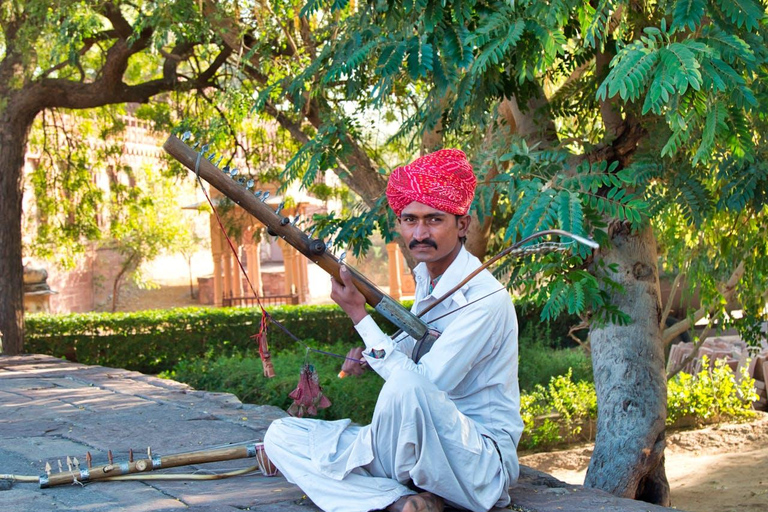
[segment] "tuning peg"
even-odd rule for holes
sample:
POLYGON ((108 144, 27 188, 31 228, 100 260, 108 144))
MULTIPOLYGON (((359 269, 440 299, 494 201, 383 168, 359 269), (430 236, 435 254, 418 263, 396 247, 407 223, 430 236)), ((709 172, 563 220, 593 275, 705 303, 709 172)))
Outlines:
POLYGON ((206 157, 209 161, 213 162, 213 160, 216 156, 218 154, 214 151, 216 150, 212 150, 206 157))
POLYGON ((109 464, 113 464, 113 455, 111 451, 112 450, 108 450, 107 456, 108 458, 108 462, 109 464))
POLYGON ((347 252, 345 251, 343 251, 339 258, 339 263, 341 266, 344 262, 345 256, 346 258, 347 252))
POLYGON ((79 470, 80 466, 80 463, 77 457, 74 457, 73 460, 73 464, 76 470, 79 470))
POLYGON ((92 454, 91 456, 90 452, 86 452, 86 464, 88 469, 91 469, 92 467, 92 454))
POLYGON ((208 144, 204 144, 201 148, 200 150, 200 154, 204 155, 208 152, 209 146, 208 144))
POLYGON ((223 173, 229 175, 229 173, 230 169, 228 165, 225 165, 221 170, 223 173))
POLYGON ((181 140, 182 142, 186 142, 187 141, 191 138, 192 134, 191 131, 185 131, 182 135, 181 140))
POLYGON ((261 201, 264 202, 265 202, 270 195, 270 192, 266 190, 262 196, 261 201))
POLYGON ((281 202, 278 206, 275 211, 275 214, 279 214, 280 212, 283 208, 285 203, 283 202, 281 202))
POLYGON ((192 149, 195 149, 200 145, 200 141, 196 141, 192 146, 192 149))
POLYGON ((257 198, 260 198, 262 196, 263 192, 264 191, 259 190, 254 192, 254 196, 257 198))
POLYGON ((68 457, 67 455, 66 462, 68 469, 68 471, 72 471, 72 461, 69 455, 68 457))
POLYGON ((129 462, 133 462, 134 461, 134 457, 132 448, 129 448, 129 462))
POLYGON ((50 476, 52 470, 51 466, 49 462, 46 462, 45 467, 45 471, 46 475, 50 476))
POLYGON ((148 446, 147 449, 147 457, 148 459, 152 459, 152 454, 151 447, 148 446))
POLYGON ((291 225, 295 227, 300 218, 300 215, 296 215, 296 216, 292 222, 291 225))
POLYGON ((60 459, 57 460, 58 464, 58 468, 60 473, 64 471, 63 470, 62 463, 60 459))
POLYGON ((314 233, 316 230, 317 226, 315 225, 313 225, 308 232, 308 236, 311 238, 313 237, 314 233))
POLYGON ((216 162, 214 164, 217 168, 223 159, 224 157, 222 154, 216 162))
POLYGON ((255 181, 255 180, 251 178, 252 179, 248 179, 246 183, 246 188, 250 190, 251 189, 254 187, 255 181))
POLYGON ((234 178, 238 173, 239 172, 237 168, 236 167, 232 167, 229 172, 230 176, 234 178))

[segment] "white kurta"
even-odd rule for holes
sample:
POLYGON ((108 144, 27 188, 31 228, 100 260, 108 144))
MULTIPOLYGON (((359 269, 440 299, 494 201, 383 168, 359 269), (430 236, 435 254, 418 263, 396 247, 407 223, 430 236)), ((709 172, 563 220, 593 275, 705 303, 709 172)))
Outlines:
MULTIPOLYGON (((519 393, 517 379, 517 319, 508 292, 485 270, 427 314, 424 319, 442 333, 429 353, 417 364, 409 357, 416 341, 409 337, 393 341, 367 316, 356 327, 368 350, 384 350, 384 357, 376 359, 365 353, 366 360, 386 381, 376 405, 371 426, 357 427, 344 420, 334 422, 289 418, 273 422, 264 438, 267 454, 288 480, 296 484, 322 509, 328 512, 362 512, 384 508, 404 495, 414 493, 413 487, 443 496, 449 504, 478 512, 509 504, 508 487, 519 475, 516 447, 524 427, 519 412, 519 393)), ((414 269, 417 285, 413 312, 422 311, 480 265, 480 261, 463 248, 441 278, 432 293, 428 293, 429 277, 424 263, 414 269)))

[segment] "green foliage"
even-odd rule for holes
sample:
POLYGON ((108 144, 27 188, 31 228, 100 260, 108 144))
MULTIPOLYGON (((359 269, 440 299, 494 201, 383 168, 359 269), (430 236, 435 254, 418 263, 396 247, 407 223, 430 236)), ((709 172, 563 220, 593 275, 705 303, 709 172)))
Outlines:
POLYGON ((754 385, 756 381, 749 377, 746 366, 741 368, 738 377, 723 359, 717 359, 712 366, 705 355, 701 361, 703 369, 699 373, 692 375, 681 372, 668 382, 668 413, 667 424, 671 425, 682 418, 693 418, 697 424, 708 423, 733 419, 740 420, 753 418, 755 414, 751 404, 758 398, 754 385))
POLYGON ((178 213, 180 206, 177 201, 178 183, 163 170, 154 167, 132 168, 126 164, 124 106, 113 106, 83 111, 45 111, 33 129, 31 146, 43 156, 30 175, 34 191, 37 216, 27 219, 30 231, 37 231, 30 249, 32 254, 49 259, 69 268, 93 241, 116 249, 123 257, 115 289, 128 277, 139 283, 143 282, 140 271, 142 263, 157 257, 161 252, 175 249, 190 236, 183 219, 178 213), (88 142, 95 136, 103 142, 97 145, 88 142), (104 177, 95 180, 94 175, 104 177))
MULTIPOLYGON (((557 228, 596 239, 600 243, 607 243, 603 219, 611 216, 640 226, 647 204, 629 190, 634 181, 632 174, 626 171, 616 171, 617 164, 581 162, 574 174, 567 173, 568 155, 561 151, 530 151, 525 141, 517 141, 498 158, 499 164, 508 163, 506 172, 496 177, 494 181, 500 204, 509 205, 513 212, 506 224, 503 241, 505 245, 543 230, 557 228)), ((590 249, 562 236, 561 242, 571 242, 569 257, 550 256, 505 262, 498 270, 498 276, 510 271, 509 284, 542 306, 542 320, 550 320, 563 313, 582 315, 591 313, 596 322, 611 321, 627 323, 628 317, 610 306, 606 289, 616 286, 606 278, 599 280, 583 269, 583 260, 591 254, 590 249)))
MULTIPOLYGON (((473 210, 479 218, 494 217, 491 252, 542 228, 558 227, 591 236, 607 249, 606 223, 624 220, 639 228, 649 218, 658 233, 663 267, 674 272, 688 270, 708 300, 718 303, 717 287, 740 261, 749 262, 751 279, 739 299, 751 306, 746 318, 760 319, 760 288, 767 281, 766 262, 754 254, 766 254, 758 237, 764 214, 764 149, 766 85, 765 11, 756 0, 725 1, 679 0, 657 4, 653 9, 617 0, 501 3, 454 0, 440 5, 427 1, 401 4, 369 3, 355 13, 339 11, 339 33, 302 77, 301 91, 311 90, 311 77, 322 76, 324 97, 342 97, 359 105, 374 103, 384 109, 404 98, 415 98, 399 136, 417 136, 440 120, 446 144, 459 142, 474 158, 480 177, 492 169, 502 173, 488 184, 482 181, 473 210), (551 111, 544 107, 532 117, 540 125, 555 124, 563 152, 543 147, 523 147, 505 135, 494 106, 503 98, 514 98, 521 109, 544 88, 560 90, 549 96, 551 111), (608 107, 646 130, 642 142, 625 157, 600 157, 617 135, 606 133, 601 116, 608 107), (609 70, 597 68, 597 55, 613 56, 609 70), (565 97, 585 98, 584 91, 592 93, 591 100, 566 103, 565 97), (429 59, 420 58, 423 46, 433 49, 429 59), (725 239, 741 239, 723 251, 725 239)), ((497 273, 547 307, 541 309, 546 319, 563 312, 576 312, 593 322, 626 322, 628 317, 608 304, 602 291, 615 288, 613 283, 591 279, 583 272, 590 251, 576 246, 568 257, 505 263, 497 273)), ((374 226, 373 217, 367 217, 366 226, 374 226)))
MULTIPOLYGON (((528 393, 521 393, 521 411, 525 426, 524 434, 521 440, 521 447, 528 449, 542 449, 577 440, 590 440, 597 415, 597 402, 594 385, 590 382, 574 379, 570 369, 565 373, 552 377, 547 385, 538 384, 528 393)), ((742 421, 755 417, 752 402, 757 399, 753 379, 749 378, 744 367, 737 378, 724 360, 716 360, 712 369, 707 360, 703 358, 702 363, 705 369, 695 375, 680 373, 668 383, 668 425, 673 425, 685 418, 699 425, 725 421, 742 421)))
MULTIPOLYGON (((262 366, 257 354, 249 352, 217 356, 210 352, 200 357, 182 360, 169 371, 164 372, 161 376, 184 382, 197 389, 234 393, 242 402, 273 405, 287 410, 291 402, 287 395, 297 386, 299 372, 308 354, 304 351, 291 347, 272 354, 272 358, 277 377, 269 380, 263 376, 262 366)), ((320 411, 318 418, 331 420, 349 418, 360 424, 370 423, 375 403, 383 382, 374 372, 367 372, 360 378, 349 377, 344 379, 336 378, 341 364, 340 359, 309 353, 308 357, 317 370, 323 392, 333 402, 330 408, 320 411)), ((549 414, 554 411, 567 417, 573 435, 579 432, 578 423, 588 416, 583 413, 586 407, 594 417, 595 400, 592 385, 585 382, 574 383, 572 370, 562 365, 572 358, 570 352, 549 350, 548 358, 563 360, 557 366, 563 368, 563 374, 554 374, 544 382, 547 386, 536 384, 531 395, 523 393, 522 400, 525 405, 531 403, 530 397, 536 397, 536 403, 523 408, 528 415, 549 414)), ((537 446, 547 443, 542 433, 554 425, 556 430, 563 424, 558 420, 550 421, 542 428, 537 428, 527 442, 537 446)), ((339 342, 328 345, 321 344, 313 340, 307 340, 316 348, 339 354, 346 353, 350 346, 349 342, 339 342)), ((521 371, 528 365, 521 354, 521 371)))
POLYGON ((543 339, 527 340, 521 334, 519 352, 519 370, 518 374, 520 390, 524 392, 532 392, 536 387, 545 385, 553 378, 571 371, 576 381, 593 382, 591 361, 581 348, 557 349, 546 346, 543 339))
MULTIPOLYGON (((24 117, 37 115, 29 137, 29 149, 36 157, 29 176, 35 200, 33 208, 25 208, 25 255, 53 259, 63 267, 71 267, 93 242, 116 245, 133 273, 143 261, 180 242, 185 235, 178 214, 170 215, 177 207, 173 202, 170 182, 164 168, 156 161, 151 169, 129 168, 126 164, 126 116, 134 112, 139 119, 152 119, 155 128, 166 131, 176 119, 189 90, 218 83, 223 61, 214 62, 220 49, 211 43, 214 36, 199 11, 201 4, 187 0, 127 2, 87 2, 66 0, 55 3, 34 1, 3 5, 0 26, 0 68, 13 70, 13 80, 4 79, 0 89, 0 103, 26 104, 24 117), (202 81, 198 76, 204 68, 207 74, 202 81), (178 89, 178 96, 162 95, 178 89)), ((19 125, 14 129, 21 145, 25 141, 26 127, 19 125)))
POLYGON ((682 150, 687 152, 693 165, 709 161, 716 153, 715 149, 730 135, 731 119, 753 111, 759 105, 755 92, 763 89, 756 72, 765 62, 765 55, 752 33, 758 29, 758 20, 765 19, 765 13, 756 1, 746 0, 737 3, 723 2, 720 7, 729 20, 717 17, 698 31, 693 31, 705 13, 705 3, 700 1, 676 1, 673 21, 669 29, 663 19, 658 27, 646 27, 638 40, 621 45, 611 64, 611 71, 596 94, 600 100, 618 96, 624 101, 633 102, 645 96, 641 114, 663 115, 671 132, 661 151, 661 156, 672 156, 682 150), (735 103, 741 111, 736 112, 729 107, 735 103), (692 31, 682 35, 686 27, 692 31), (753 17, 747 22, 748 13, 753 17))
MULTIPOLYGON (((168 370, 184 359, 211 353, 213 357, 247 351, 256 347, 251 337, 258 332, 261 315, 259 309, 245 308, 182 308, 169 310, 155 310, 131 313, 92 313, 65 315, 29 315, 26 320, 27 338, 27 351, 69 358, 85 364, 96 364, 151 373, 168 370)), ((347 316, 337 306, 281 306, 268 309, 271 314, 301 340, 315 339, 322 344, 355 339, 356 334, 347 316)), ((268 335, 269 346, 276 351, 296 347, 296 342, 276 326, 271 326, 268 335)))
POLYGON ((578 439, 589 440, 591 433, 588 429, 587 438, 581 437, 585 425, 590 429, 589 422, 595 420, 597 413, 597 400, 593 384, 583 381, 573 382, 571 369, 566 374, 554 377, 550 381, 547 386, 538 385, 528 394, 521 394, 521 412, 525 427, 519 446, 526 449, 547 447, 578 439))

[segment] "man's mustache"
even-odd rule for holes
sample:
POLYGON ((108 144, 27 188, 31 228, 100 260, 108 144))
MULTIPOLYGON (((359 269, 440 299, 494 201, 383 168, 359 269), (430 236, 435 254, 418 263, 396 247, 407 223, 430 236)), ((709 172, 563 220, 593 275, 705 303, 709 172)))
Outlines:
POLYGON ((431 248, 437 249, 437 245, 436 242, 431 239, 417 240, 413 239, 408 245, 409 249, 412 249, 419 245, 423 245, 433 247, 431 248))

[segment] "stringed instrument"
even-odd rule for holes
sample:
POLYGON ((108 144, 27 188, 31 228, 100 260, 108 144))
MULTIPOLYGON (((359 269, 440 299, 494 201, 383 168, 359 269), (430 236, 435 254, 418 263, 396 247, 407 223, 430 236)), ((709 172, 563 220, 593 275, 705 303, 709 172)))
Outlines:
MULTIPOLYGON (((234 179, 228 169, 220 169, 209 160, 214 154, 207 155, 207 149, 204 145, 199 151, 185 143, 190 134, 187 132, 181 139, 173 135, 169 136, 162 148, 198 177, 203 179, 265 225, 269 234, 278 236, 335 278, 341 282, 339 274, 341 263, 328 249, 324 241, 318 238, 313 238, 300 229, 287 217, 281 215, 266 204, 260 192, 255 193, 234 179)), ((350 272, 355 286, 364 296, 368 304, 397 327, 418 341, 413 355, 416 362, 429 350, 439 334, 424 321, 381 290, 357 270, 345 264, 350 272)))
MULTIPOLYGON (((340 261, 328 251, 326 244, 320 238, 312 238, 294 225, 289 218, 279 214, 280 208, 275 211, 263 202, 266 198, 259 192, 251 192, 247 186, 233 179, 235 175, 226 168, 220 169, 209 160, 215 155, 204 144, 199 150, 186 144, 191 134, 186 131, 181 140, 172 134, 162 147, 199 178, 203 179, 260 221, 271 235, 280 237, 339 281, 340 261)), ((525 245, 531 241, 542 236, 555 235, 568 237, 593 249, 599 248, 597 242, 560 229, 548 229, 530 235, 513 244, 485 262, 458 284, 417 315, 410 311, 384 292, 354 268, 348 266, 355 286, 365 297, 367 303, 396 326, 416 340, 412 358, 417 363, 429 350, 441 334, 421 319, 425 313, 451 295, 479 273, 503 257, 514 255, 519 257, 544 252, 569 250, 571 243, 543 242, 533 245, 525 245)))

